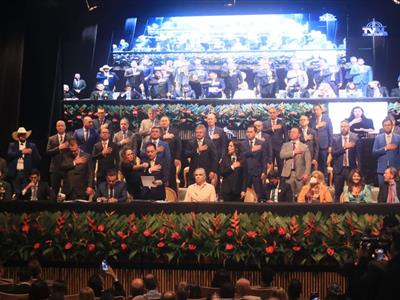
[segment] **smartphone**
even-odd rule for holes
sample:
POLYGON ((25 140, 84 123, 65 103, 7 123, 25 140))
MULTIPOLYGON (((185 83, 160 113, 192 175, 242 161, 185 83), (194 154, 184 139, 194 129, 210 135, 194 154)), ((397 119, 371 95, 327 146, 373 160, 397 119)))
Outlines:
POLYGON ((319 293, 311 293, 310 298, 310 300, 319 300, 319 293))
POLYGON ((101 263, 101 269, 104 271, 108 271, 109 267, 107 260, 103 260, 101 263))
POLYGON ((384 258, 385 254, 383 249, 376 249, 375 252, 375 256, 377 261, 381 261, 385 259, 384 258))

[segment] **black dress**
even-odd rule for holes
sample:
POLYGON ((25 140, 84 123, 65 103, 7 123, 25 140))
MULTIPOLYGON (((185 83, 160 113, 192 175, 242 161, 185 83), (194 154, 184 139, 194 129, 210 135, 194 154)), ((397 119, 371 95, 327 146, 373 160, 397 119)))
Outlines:
POLYGON ((368 133, 363 131, 355 131, 355 129, 361 129, 359 128, 368 129, 374 129, 373 121, 372 119, 364 118, 363 118, 361 122, 353 124, 350 128, 350 131, 358 135, 359 138, 362 138, 367 137, 368 133))

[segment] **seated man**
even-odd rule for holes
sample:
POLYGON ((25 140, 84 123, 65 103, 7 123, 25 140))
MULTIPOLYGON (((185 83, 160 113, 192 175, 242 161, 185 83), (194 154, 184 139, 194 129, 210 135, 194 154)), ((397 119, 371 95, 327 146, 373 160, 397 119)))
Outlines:
POLYGON ((392 167, 387 167, 384 172, 383 177, 384 182, 380 185, 378 196, 378 203, 399 203, 400 197, 400 184, 397 180, 397 172, 396 168, 392 167))
POLYGON ((293 194, 290 185, 285 182, 285 180, 281 180, 280 177, 279 173, 273 171, 268 174, 267 178, 268 182, 265 187, 264 189, 264 193, 266 201, 271 203, 276 202, 280 203, 281 202, 292 202, 293 198, 293 194))
POLYGON ((194 175, 195 179, 195 183, 189 186, 186 193, 184 201, 187 202, 216 202, 217 198, 214 186, 206 182, 206 173, 203 168, 199 168, 195 170, 194 175))
POLYGON ((97 83, 99 84, 96 84, 96 90, 92 92, 90 96, 90 100, 113 100, 113 95, 111 91, 107 90, 105 90, 105 86, 101 83, 97 83))
POLYGON ((260 297, 249 295, 251 291, 250 282, 248 279, 245 278, 241 278, 237 280, 235 287, 235 299, 250 300, 260 300, 260 297))
POLYGON ((46 200, 55 201, 55 195, 53 191, 49 186, 47 182, 41 181, 39 170, 33 169, 32 170, 29 177, 30 181, 23 189, 20 196, 21 200, 29 201, 46 200))
POLYGON ((161 294, 158 289, 158 282, 154 275, 150 273, 148 274, 146 274, 144 278, 144 285, 146 292, 146 294, 144 294, 145 298, 150 299, 159 299, 161 296, 161 294))
POLYGON ((133 278, 131 282, 131 294, 130 294, 133 299, 135 296, 139 296, 144 295, 145 291, 144 287, 144 283, 142 279, 140 278, 133 278))
POLYGON ((127 194, 126 187, 124 182, 118 180, 117 174, 116 170, 107 170, 106 181, 99 184, 98 189, 96 194, 97 202, 110 203, 117 203, 115 202, 121 203, 126 201, 127 194))
POLYGON ((12 198, 12 190, 11 185, 7 182, 3 180, 2 181, 3 176, 3 172, 0 168, 0 201, 10 201, 12 198))

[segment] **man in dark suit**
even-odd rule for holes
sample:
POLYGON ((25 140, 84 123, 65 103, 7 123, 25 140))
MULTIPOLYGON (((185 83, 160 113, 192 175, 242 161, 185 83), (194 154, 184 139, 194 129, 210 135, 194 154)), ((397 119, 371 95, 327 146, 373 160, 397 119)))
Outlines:
POLYGON ((104 85, 101 83, 97 83, 96 86, 96 90, 92 91, 90 95, 90 100, 114 100, 113 97, 113 93, 110 91, 105 89, 104 85))
POLYGON ((310 125, 317 133, 319 148, 318 169, 323 172, 327 181, 327 160, 329 149, 332 145, 333 131, 332 124, 330 119, 327 115, 323 114, 323 109, 320 104, 316 104, 313 108, 314 114, 310 121, 310 125))
POLYGON ((99 184, 96 194, 96 201, 106 203, 121 203, 126 201, 127 194, 126 185, 124 182, 118 180, 117 171, 113 169, 108 169, 106 176, 106 181, 99 184))
POLYGON ((149 141, 145 142, 142 147, 140 156, 142 159, 147 156, 146 151, 146 147, 148 143, 152 143, 156 146, 157 154, 160 158, 164 159, 166 164, 169 166, 172 160, 171 157, 171 153, 169 147, 168 142, 161 140, 161 135, 162 129, 159 127, 152 127, 150 131, 150 137, 149 141))
POLYGON ((154 179, 153 183, 156 187, 143 187, 142 191, 142 195, 143 199, 150 200, 165 200, 166 196, 165 191, 165 186, 168 181, 169 175, 169 166, 165 159, 158 154, 156 145, 150 142, 146 145, 145 152, 146 154, 142 161, 146 164, 146 168, 143 173, 143 176, 154 176, 155 181, 154 179))
POLYGON ((218 162, 222 159, 222 154, 226 152, 227 142, 227 138, 225 133, 222 128, 217 127, 216 125, 217 119, 215 113, 208 113, 207 118, 206 117, 208 138, 212 140, 214 144, 217 154, 217 158, 218 162))
POLYGON ((189 183, 192 184, 195 182, 193 174, 196 169, 200 168, 204 168, 206 172, 208 182, 216 182, 217 176, 217 168, 218 164, 217 157, 217 153, 214 144, 206 135, 206 127, 203 125, 198 125, 195 130, 195 139, 189 141, 185 150, 185 157, 190 158, 189 167, 189 183))
POLYGON ((97 114, 98 118, 97 119, 93 119, 93 128, 97 130, 100 134, 100 129, 103 127, 105 127, 109 129, 111 134, 112 134, 112 130, 111 126, 112 122, 106 118, 106 112, 104 107, 98 107, 97 110, 97 114))
POLYGON ((10 161, 8 167, 8 177, 11 181, 13 186, 14 191, 18 196, 21 192, 24 185, 25 186, 27 182, 28 177, 31 171, 34 167, 38 166, 41 159, 41 157, 35 144, 30 142, 27 140, 31 134, 31 131, 26 131, 25 127, 20 127, 18 130, 12 133, 12 138, 15 140, 9 144, 8 149, 8 157, 10 161))
POLYGON ((179 130, 170 127, 170 120, 168 116, 163 116, 160 120, 160 125, 162 132, 161 139, 168 143, 171 155, 170 171, 169 186, 177 192, 177 188, 176 173, 177 168, 181 169, 182 163, 181 164, 182 146, 182 142, 179 136, 179 130))
POLYGON ((316 170, 318 166, 319 145, 318 142, 318 138, 317 134, 315 130, 309 127, 309 119, 307 116, 303 115, 300 118, 300 142, 301 142, 307 145, 310 151, 312 161, 312 165, 316 170))
POLYGON ((129 130, 129 120, 126 118, 122 118, 120 121, 120 131, 116 132, 113 137, 113 142, 118 148, 119 155, 118 160, 120 160, 120 157, 122 149, 126 147, 134 151, 135 156, 136 155, 138 151, 137 146, 137 138, 135 132, 129 130))
POLYGON ((242 143, 242 151, 244 155, 245 159, 246 170, 247 176, 246 188, 253 186, 258 198, 260 202, 264 200, 264 196, 262 186, 262 176, 264 176, 268 164, 267 157, 265 154, 264 142, 260 140, 256 139, 256 132, 254 126, 249 126, 246 131, 246 139, 242 143))
POLYGON ((333 138, 332 148, 333 164, 334 182, 336 203, 337 201, 338 203, 343 190, 344 185, 348 178, 348 176, 351 170, 356 168, 357 149, 356 145, 358 141, 358 136, 355 134, 350 132, 350 128, 348 120, 343 120, 340 125, 341 135, 333 138))
POLYGON ((10 184, 2 179, 3 175, 3 173, 1 169, 0 171, 0 201, 11 201, 12 199, 12 189, 10 184))
POLYGON ((395 167, 397 170, 400 166, 400 136, 392 132, 393 125, 392 121, 387 117, 382 123, 384 131, 382 134, 378 134, 375 138, 373 146, 373 153, 377 158, 377 169, 378 179, 380 186, 383 182, 383 173, 387 167, 395 167))
POLYGON ((47 155, 51 158, 50 167, 50 181, 52 189, 57 196, 59 192, 61 185, 61 181, 65 179, 65 172, 61 168, 62 153, 68 150, 68 139, 71 137, 70 134, 66 133, 66 126, 64 121, 60 120, 56 124, 56 129, 57 133, 49 137, 47 145, 46 150, 47 155))
POLYGON ((96 129, 93 128, 93 121, 91 117, 87 116, 85 116, 83 120, 83 127, 75 130, 73 136, 73 138, 77 141, 80 148, 86 153, 92 153, 94 144, 96 144, 99 140, 99 136, 96 129))
POLYGON ((72 137, 69 141, 69 151, 64 152, 62 155, 61 169, 66 172, 66 179, 64 185, 64 191, 66 195, 66 199, 70 200, 74 200, 78 199, 87 200, 89 196, 94 195, 93 184, 93 173, 92 160, 89 154, 85 153, 79 148, 77 140, 72 137))
POLYGON ((95 177, 96 175, 96 180, 98 187, 102 183, 106 181, 106 177, 108 170, 116 169, 117 165, 118 150, 115 144, 111 142, 110 138, 109 129, 104 127, 100 129, 100 141, 94 145, 92 156, 94 160, 96 172, 95 177))
POLYGON ((398 180, 397 169, 393 167, 389 167, 385 169, 383 176, 383 181, 380 185, 380 187, 378 195, 378 203, 390 203, 388 204, 396 203, 400 203, 400 184, 398 180))
POLYGON ((268 183, 266 185, 264 189, 264 198, 267 202, 271 203, 292 202, 293 200, 293 194, 290 185, 280 178, 280 174, 272 170, 267 176, 268 183))
MULTIPOLYGON (((393 114, 390 114, 386 117, 391 120, 392 124, 392 133, 399 135, 400 135, 400 127, 396 125, 396 119, 393 114)), ((384 128, 382 128, 379 130, 379 134, 384 133, 384 128)))
POLYGON ((21 193, 20 198, 21 200, 30 201, 46 200, 51 201, 55 201, 56 199, 55 195, 53 191, 50 187, 47 182, 42 181, 39 171, 33 168, 30 175, 30 181, 27 186, 25 186, 21 193))
POLYGON ((275 162, 279 173, 281 173, 283 166, 283 161, 280 157, 280 153, 283 143, 287 141, 288 137, 287 128, 285 123, 283 119, 278 118, 279 113, 275 107, 269 107, 268 112, 271 119, 264 123, 264 132, 270 136, 270 143, 272 146, 272 162, 275 167, 275 162))
POLYGON ((85 80, 81 79, 81 77, 79 73, 76 73, 72 84, 72 88, 76 97, 79 98, 83 98, 82 93, 85 90, 87 86, 85 80))

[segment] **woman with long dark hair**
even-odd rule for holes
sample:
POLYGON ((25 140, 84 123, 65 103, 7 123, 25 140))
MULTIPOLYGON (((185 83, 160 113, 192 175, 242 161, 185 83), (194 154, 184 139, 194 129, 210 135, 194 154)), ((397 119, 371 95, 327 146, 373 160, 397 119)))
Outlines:
POLYGON ((142 186, 141 181, 141 177, 143 170, 149 165, 146 163, 140 163, 140 159, 136 157, 134 151, 130 148, 127 147, 122 150, 121 157, 122 157, 121 164, 121 171, 126 181, 127 191, 132 195, 133 199, 140 199, 142 195, 141 194, 142 186))
POLYGON ((359 169, 353 169, 349 174, 347 182, 347 186, 344 187, 344 190, 341 198, 342 202, 362 203, 366 203, 373 202, 371 195, 371 189, 369 185, 365 184, 363 175, 359 169))
POLYGON ((365 137, 369 134, 367 133, 372 133, 374 130, 373 120, 368 118, 365 116, 363 108, 359 106, 357 106, 352 108, 350 115, 348 119, 350 127, 350 131, 357 134, 360 137, 365 137))
POLYGON ((244 167, 245 161, 244 157, 241 150, 241 146, 239 142, 235 141, 229 141, 227 148, 227 152, 222 159, 220 165, 221 175, 223 179, 221 187, 221 195, 224 201, 241 201, 242 198, 244 198, 245 190, 245 182, 246 184, 245 176, 246 176, 245 172, 246 168, 244 167))

